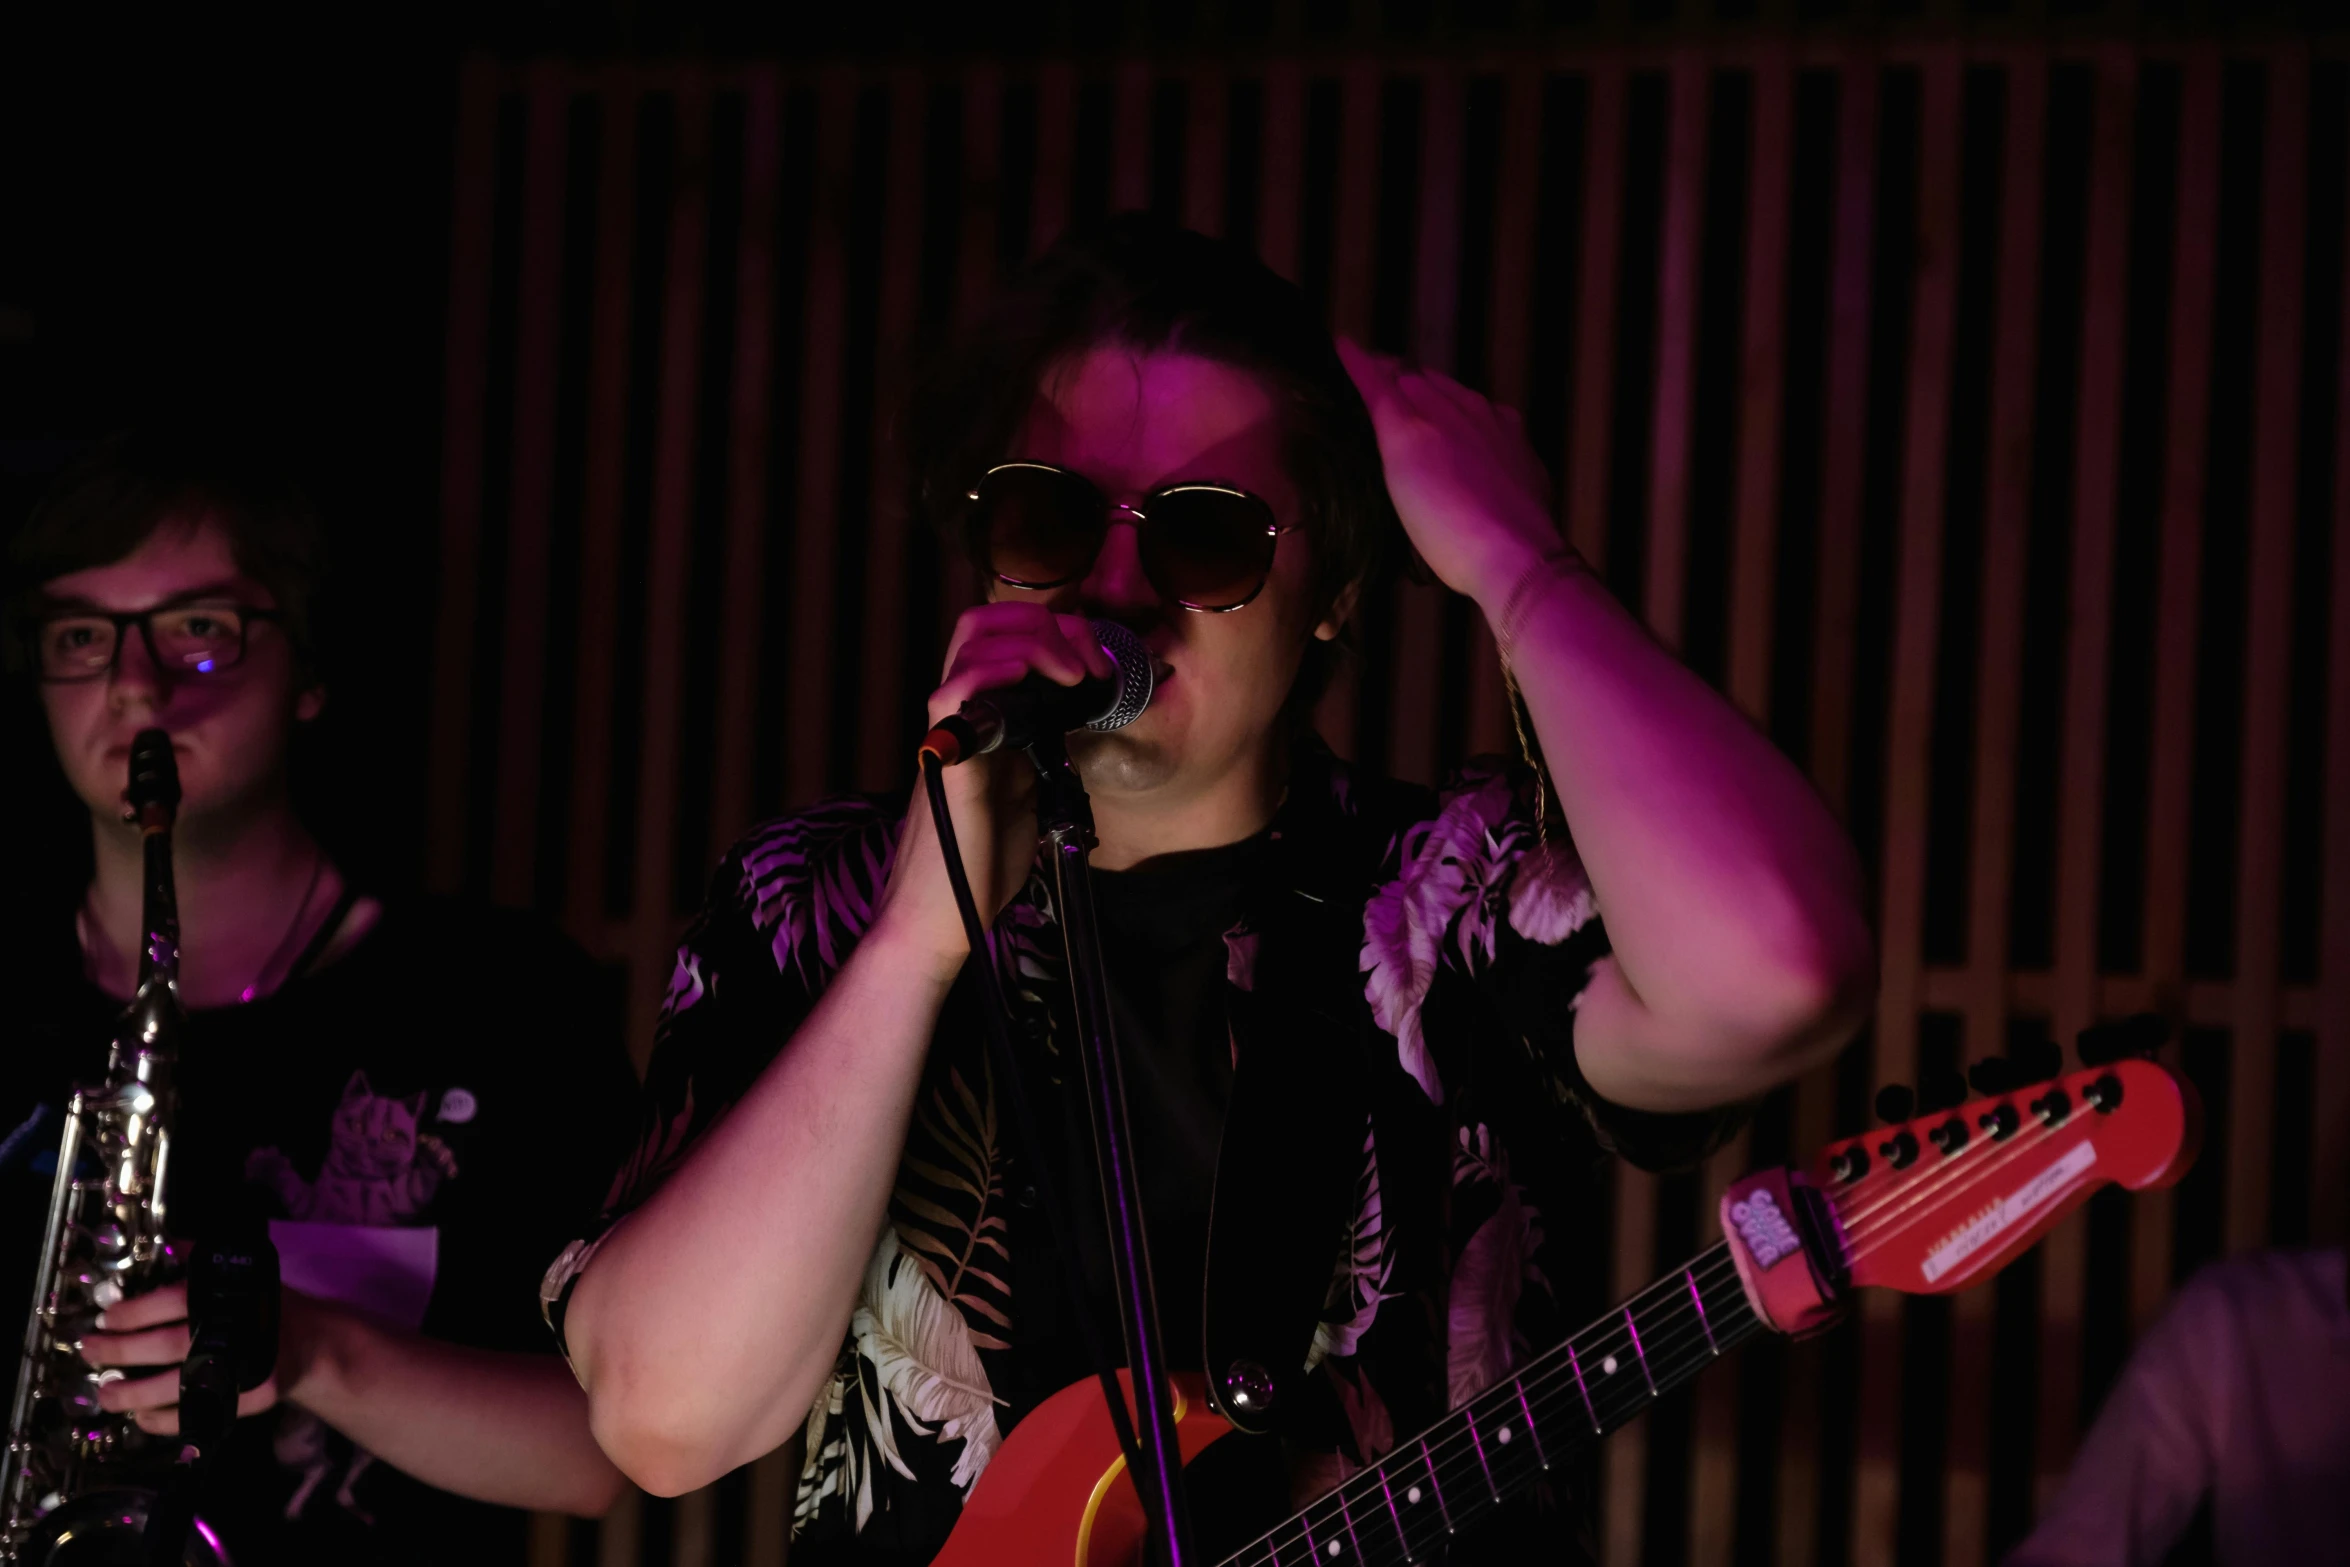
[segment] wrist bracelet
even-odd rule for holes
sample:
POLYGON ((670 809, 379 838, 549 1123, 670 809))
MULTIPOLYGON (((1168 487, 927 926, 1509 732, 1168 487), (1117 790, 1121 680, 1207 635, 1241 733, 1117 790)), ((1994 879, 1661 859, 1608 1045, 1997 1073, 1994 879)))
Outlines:
POLYGON ((1541 556, 1523 572, 1505 601, 1503 610, 1494 622, 1495 644, 1506 667, 1524 618, 1536 599, 1536 590, 1548 582, 1573 574, 1579 559, 1572 550, 1563 546, 1541 556))

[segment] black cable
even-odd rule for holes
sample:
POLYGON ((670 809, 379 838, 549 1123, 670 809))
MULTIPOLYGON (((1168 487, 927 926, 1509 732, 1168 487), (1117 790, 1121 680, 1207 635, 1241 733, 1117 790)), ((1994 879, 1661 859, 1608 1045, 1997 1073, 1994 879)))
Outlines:
POLYGON ((926 748, 920 754, 921 771, 946 870, 978 972, 988 1039, 1031 1162, 1040 1204, 1048 1217, 1072 1309, 1089 1359, 1100 1383, 1130 1476, 1142 1475, 1139 1445, 1125 1399, 1083 1288, 1073 1232, 1043 1151, 1012 1040, 1010 1009, 968 878, 945 793, 942 758, 926 748))

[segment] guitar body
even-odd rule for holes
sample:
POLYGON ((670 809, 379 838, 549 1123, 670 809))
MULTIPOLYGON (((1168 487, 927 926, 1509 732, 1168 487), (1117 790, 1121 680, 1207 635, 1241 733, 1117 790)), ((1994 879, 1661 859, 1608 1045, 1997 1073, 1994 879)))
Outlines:
MULTIPOLYGON (((1146 1522, 1098 1382, 1090 1379, 1062 1389, 1023 1418, 989 1462, 933 1567, 1122 1567, 1138 1560, 1146 1522)), ((1186 1465, 1231 1427, 1208 1406, 1203 1379, 1193 1372, 1174 1375, 1177 1445, 1186 1465)), ((1123 1369, 1117 1374, 1131 1401, 1131 1378, 1123 1369)))

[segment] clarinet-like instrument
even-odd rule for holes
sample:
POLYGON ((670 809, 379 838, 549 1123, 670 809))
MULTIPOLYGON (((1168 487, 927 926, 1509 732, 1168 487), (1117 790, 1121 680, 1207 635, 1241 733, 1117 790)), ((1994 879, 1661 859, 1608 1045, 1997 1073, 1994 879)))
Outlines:
MULTIPOLYGON (((169 1238, 170 1153, 177 1110, 175 1075, 186 1019, 178 993, 179 939, 171 843, 181 788, 169 737, 151 728, 135 738, 129 760, 128 812, 144 839, 143 935, 136 992, 117 1025, 105 1080, 73 1091, 66 1115, 0 1475, 0 1563, 33 1567, 94 1567, 100 1563, 139 1561, 145 1524, 180 1454, 180 1443, 144 1432, 129 1415, 101 1409, 98 1389, 123 1373, 89 1367, 77 1347, 109 1306, 177 1279, 184 1267, 169 1238)), ((182 1559, 190 1567, 225 1567, 226 1556, 197 1529, 182 1559)))

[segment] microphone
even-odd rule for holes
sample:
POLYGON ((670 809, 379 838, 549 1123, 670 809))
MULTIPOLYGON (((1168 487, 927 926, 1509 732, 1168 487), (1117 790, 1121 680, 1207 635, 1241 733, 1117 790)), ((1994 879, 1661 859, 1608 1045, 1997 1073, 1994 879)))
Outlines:
POLYGON ((1042 737, 1082 729, 1107 732, 1129 725, 1146 709, 1155 688, 1155 671, 1149 653, 1132 630, 1114 621, 1089 621, 1092 634, 1114 668, 1111 677, 1089 677, 1074 686, 1063 686, 1033 672, 1016 685, 977 694, 925 735, 920 750, 937 755, 943 765, 952 765, 1006 746, 1023 749, 1042 737))

